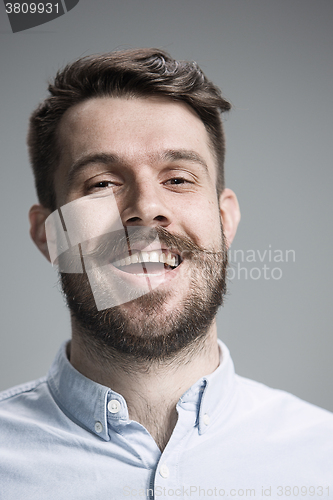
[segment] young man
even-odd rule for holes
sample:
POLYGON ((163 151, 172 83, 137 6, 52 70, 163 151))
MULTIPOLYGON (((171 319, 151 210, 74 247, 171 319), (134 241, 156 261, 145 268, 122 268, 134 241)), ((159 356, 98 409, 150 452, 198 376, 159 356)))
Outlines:
POLYGON ((59 265, 62 286, 72 318, 72 340, 61 348, 46 378, 4 392, 0 404, 2 442, 0 454, 1 498, 41 498, 58 499, 143 497, 266 496, 277 498, 300 494, 303 498, 328 497, 332 483, 333 457, 333 415, 282 392, 236 376, 227 347, 217 339, 215 316, 225 293, 227 249, 234 237, 240 217, 236 195, 224 186, 224 138, 220 114, 231 107, 195 63, 176 61, 160 50, 142 49, 80 59, 59 72, 49 90, 51 94, 31 116, 28 144, 40 203, 30 208, 31 237, 48 260, 59 265))

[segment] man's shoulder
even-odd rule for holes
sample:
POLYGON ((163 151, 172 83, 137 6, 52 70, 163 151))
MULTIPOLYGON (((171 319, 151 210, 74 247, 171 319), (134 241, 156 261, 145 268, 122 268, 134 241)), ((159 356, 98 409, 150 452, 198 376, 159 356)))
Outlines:
POLYGON ((11 402, 16 397, 24 396, 25 394, 35 390, 42 384, 46 384, 46 375, 44 377, 18 385, 12 387, 0 392, 0 405, 6 401, 11 402))
POLYGON ((0 432, 2 448, 2 454, 7 450, 23 449, 23 443, 32 443, 36 446, 44 441, 51 435, 59 431, 62 427, 64 418, 63 413, 54 400, 48 384, 47 377, 43 377, 36 380, 19 385, 6 390, 0 393, 0 432))
POLYGON ((49 398, 49 390, 47 384, 47 379, 45 376, 38 379, 15 386, 0 392, 0 420, 3 424, 7 417, 14 417, 20 415, 22 418, 29 415, 32 416, 43 404, 43 400, 46 402, 49 398))
POLYGON ((301 398, 281 389, 272 388, 262 383, 236 375, 236 379, 238 387, 239 400, 245 411, 261 416, 260 421, 266 420, 269 421, 271 426, 281 427, 302 430, 313 428, 325 430, 329 429, 332 430, 332 441, 333 439, 333 413, 316 405, 303 400, 301 398))

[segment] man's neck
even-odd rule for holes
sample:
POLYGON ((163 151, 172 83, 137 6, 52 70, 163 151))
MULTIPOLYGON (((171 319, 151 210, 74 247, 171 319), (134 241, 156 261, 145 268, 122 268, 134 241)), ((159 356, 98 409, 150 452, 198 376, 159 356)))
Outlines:
POLYGON ((177 421, 176 405, 182 395, 200 378, 213 372, 219 364, 219 352, 218 348, 216 326, 215 321, 204 339, 197 346, 167 362, 157 362, 146 365, 137 362, 129 357, 113 356, 109 359, 102 357, 98 361, 94 355, 89 354, 73 322, 73 336, 70 348, 70 363, 83 375, 100 384, 109 387, 123 396, 127 403, 130 419, 135 420, 143 425, 150 433, 162 452, 170 438, 177 421))

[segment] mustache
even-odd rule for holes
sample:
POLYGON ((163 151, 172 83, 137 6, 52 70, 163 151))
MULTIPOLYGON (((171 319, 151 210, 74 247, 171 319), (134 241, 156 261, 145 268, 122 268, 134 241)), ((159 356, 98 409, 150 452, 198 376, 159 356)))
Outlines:
POLYGON ((226 251, 225 248, 225 239, 222 231, 222 251, 211 251, 197 244, 187 236, 171 233, 166 229, 160 226, 155 228, 142 226, 124 226, 124 230, 120 230, 100 236, 94 239, 92 249, 87 251, 82 247, 83 254, 90 259, 98 259, 102 264, 107 258, 109 262, 110 256, 115 259, 124 254, 130 254, 136 250, 137 243, 143 249, 155 242, 159 243, 160 246, 177 252, 182 259, 192 259, 199 256, 210 255, 224 255, 226 251))

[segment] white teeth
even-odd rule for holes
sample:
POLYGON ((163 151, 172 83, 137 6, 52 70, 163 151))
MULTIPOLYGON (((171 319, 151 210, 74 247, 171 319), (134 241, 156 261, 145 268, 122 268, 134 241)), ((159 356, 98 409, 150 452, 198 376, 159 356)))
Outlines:
POLYGON ((131 264, 153 262, 166 264, 174 268, 176 264, 176 261, 178 265, 179 261, 178 256, 171 255, 169 252, 165 253, 161 251, 153 251, 149 252, 143 251, 144 252, 134 253, 130 256, 127 256, 126 258, 115 261, 112 263, 117 267, 123 267, 131 264))
POLYGON ((135 253, 136 254, 132 254, 131 257, 131 263, 134 264, 139 262, 139 254, 135 253))
POLYGON ((141 252, 141 254, 139 260, 140 263, 146 262, 150 262, 149 256, 148 252, 141 252))
POLYGON ((176 257, 174 257, 170 255, 168 255, 167 262, 165 263, 170 264, 168 265, 174 267, 176 263, 176 257))
POLYGON ((150 262, 159 262, 159 256, 158 252, 154 251, 156 252, 152 252, 149 254, 150 262))

